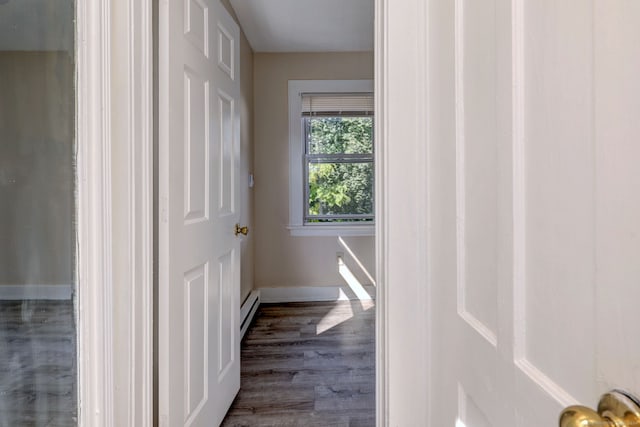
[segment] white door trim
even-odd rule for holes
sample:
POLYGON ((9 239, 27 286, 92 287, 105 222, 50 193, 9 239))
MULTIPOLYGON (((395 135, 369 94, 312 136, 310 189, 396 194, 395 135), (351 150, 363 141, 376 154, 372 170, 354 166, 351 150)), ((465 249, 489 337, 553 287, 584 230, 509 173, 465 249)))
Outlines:
POLYGON ((79 426, 113 426, 113 341, 112 302, 111 227, 112 210, 111 189, 110 83, 110 13, 106 7, 107 1, 82 2, 77 1, 77 167, 78 251, 77 260, 78 372, 79 426))
POLYGON ((431 301, 428 277, 427 254, 429 222, 427 207, 428 190, 427 173, 428 160, 427 145, 428 137, 426 83, 427 67, 428 29, 425 25, 429 1, 423 0, 376 0, 375 45, 376 147, 376 199, 377 331, 376 336, 377 382, 376 399, 378 427, 394 425, 430 425, 430 396, 429 383, 431 362, 429 349, 431 337, 430 308, 414 303, 418 301, 431 301), (428 236, 425 241, 419 236, 428 236))
MULTIPOLYGON (((152 271, 152 184, 151 173, 152 143, 151 120, 153 108, 150 88, 152 83, 151 0, 129 1, 115 9, 114 1, 101 0, 92 2, 77 1, 78 89, 77 139, 78 143, 78 313, 80 426, 152 425, 152 271), (116 267, 112 257, 116 245, 128 248, 131 264, 116 267), (129 358, 115 364, 112 348, 119 344, 135 345, 129 358), (122 125, 126 128, 126 147, 116 146, 111 132, 122 125), (111 198, 117 188, 131 187, 126 207, 111 198), (129 115, 128 123, 113 124, 111 114, 123 105, 129 115), (127 53, 112 59, 113 40, 127 53), (129 84, 119 92, 111 86, 114 78, 129 84), (123 396, 136 397, 124 408, 120 408, 123 396), (113 170, 126 172, 124 181, 117 181, 113 170), (115 220, 117 209, 125 209, 124 219, 115 220), (125 282, 114 282, 114 276, 128 278, 125 282), (134 297, 126 302, 127 291, 134 297), (118 65, 117 76, 110 71, 118 65), (111 164, 114 152, 118 163, 111 164), (129 235, 119 234, 125 228, 129 235), (113 395, 117 384, 118 396, 113 395)), ((423 77, 426 73, 427 29, 424 25, 428 4, 421 0, 376 0, 376 131, 378 146, 376 153, 376 247, 378 287, 377 312, 377 426, 415 424, 417 420, 429 420, 429 390, 421 386, 428 383, 430 365, 429 354, 430 326, 429 309, 408 302, 429 300, 430 289, 425 262, 428 243, 415 238, 429 231, 425 205, 427 190, 426 171, 428 130, 425 122, 427 103, 423 77), (402 327, 408 317, 416 327, 410 330, 402 327)))
POLYGON ((153 421, 153 341, 153 271, 153 178, 152 87, 153 81, 152 0, 132 0, 121 2, 102 0, 87 2, 77 0, 77 7, 77 207, 78 247, 77 265, 78 389, 80 426, 151 426, 153 421))
POLYGON ((152 0, 111 1, 111 33, 112 49, 111 66, 114 71, 111 76, 112 181, 113 207, 113 281, 114 345, 117 350, 113 355, 114 371, 114 426, 153 426, 153 47, 152 0))

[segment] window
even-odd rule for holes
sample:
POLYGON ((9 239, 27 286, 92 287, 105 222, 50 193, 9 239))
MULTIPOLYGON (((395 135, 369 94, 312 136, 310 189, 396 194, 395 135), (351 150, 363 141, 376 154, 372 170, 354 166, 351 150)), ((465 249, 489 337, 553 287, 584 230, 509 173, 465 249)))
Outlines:
POLYGON ((369 80, 336 81, 289 81, 290 133, 290 223, 289 228, 294 235, 372 235, 374 216, 374 185, 373 82, 369 80))
POLYGON ((305 156, 304 182, 305 188, 303 214, 305 223, 323 223, 362 222, 373 221, 374 216, 373 203, 373 98, 371 94, 302 94, 302 126, 304 130, 305 156))

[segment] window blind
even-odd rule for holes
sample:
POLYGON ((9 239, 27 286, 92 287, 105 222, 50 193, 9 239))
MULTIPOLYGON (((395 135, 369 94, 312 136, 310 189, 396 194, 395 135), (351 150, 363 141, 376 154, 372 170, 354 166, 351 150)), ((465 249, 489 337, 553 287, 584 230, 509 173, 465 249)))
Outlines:
POLYGON ((373 115, 374 103, 374 98, 372 93, 361 93, 347 94, 343 93, 337 94, 330 94, 325 93, 321 94, 302 94, 302 116, 366 116, 373 115))

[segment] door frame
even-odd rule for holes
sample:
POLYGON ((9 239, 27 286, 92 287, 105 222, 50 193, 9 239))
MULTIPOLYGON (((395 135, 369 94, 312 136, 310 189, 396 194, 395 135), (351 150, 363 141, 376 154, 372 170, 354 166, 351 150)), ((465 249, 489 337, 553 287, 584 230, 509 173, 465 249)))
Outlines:
POLYGON ((110 191, 111 140, 109 134, 109 80, 108 63, 109 15, 103 11, 104 2, 88 2, 76 1, 76 15, 77 119, 76 137, 77 151, 77 240, 76 297, 77 313, 78 419, 81 426, 96 425, 100 426, 113 425, 112 379, 113 375, 112 354, 110 350, 113 346, 112 311, 111 249, 112 245, 111 226, 112 201, 110 191))
POLYGON ((430 220, 428 214, 428 151, 429 125, 426 121, 428 108, 427 92, 429 39, 428 34, 428 0, 375 0, 375 56, 376 166, 376 275, 377 281, 376 318, 376 417, 378 427, 394 425, 431 425, 430 412, 431 393, 429 380, 432 376, 430 307, 434 304, 429 280, 427 251, 429 244, 430 220))
MULTIPOLYGON (((77 1, 77 185, 78 255, 77 265, 79 425, 84 426, 153 426, 153 390, 154 207, 153 169, 154 149, 153 116, 154 0, 77 1)), ((427 251, 429 245, 428 186, 426 167, 428 163, 427 87, 428 75, 428 0, 375 0, 375 30, 376 156, 376 259, 377 263, 376 388, 377 426, 429 424, 432 363, 430 355, 432 291, 428 276, 427 251), (426 308, 414 302, 429 301, 426 308)))
POLYGON ((76 70, 77 220, 76 299, 77 311, 78 421, 80 426, 153 426, 153 122, 153 0, 95 1, 76 0, 76 70))

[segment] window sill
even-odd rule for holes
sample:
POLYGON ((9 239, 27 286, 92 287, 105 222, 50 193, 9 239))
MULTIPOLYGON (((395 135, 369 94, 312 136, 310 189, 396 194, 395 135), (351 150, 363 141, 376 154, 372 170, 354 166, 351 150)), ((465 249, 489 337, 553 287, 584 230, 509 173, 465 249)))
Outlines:
POLYGON ((375 224, 359 225, 326 225, 289 225, 287 228, 292 236, 375 236, 375 224))

